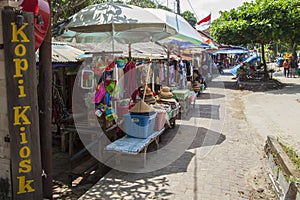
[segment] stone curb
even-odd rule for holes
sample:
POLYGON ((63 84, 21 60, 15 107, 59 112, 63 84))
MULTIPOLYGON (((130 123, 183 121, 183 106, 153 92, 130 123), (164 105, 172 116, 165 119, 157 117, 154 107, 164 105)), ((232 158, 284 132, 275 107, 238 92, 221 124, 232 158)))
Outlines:
POLYGON ((270 163, 272 176, 269 176, 275 188, 278 198, 283 200, 300 200, 300 187, 299 182, 295 182, 295 180, 300 181, 300 174, 289 157, 285 152, 274 136, 268 136, 265 147, 265 152, 267 156, 270 163))
POLYGON ((237 80, 237 88, 241 90, 259 91, 263 91, 276 89, 281 88, 283 87, 282 83, 279 82, 274 79, 271 79, 267 81, 243 81, 237 80))

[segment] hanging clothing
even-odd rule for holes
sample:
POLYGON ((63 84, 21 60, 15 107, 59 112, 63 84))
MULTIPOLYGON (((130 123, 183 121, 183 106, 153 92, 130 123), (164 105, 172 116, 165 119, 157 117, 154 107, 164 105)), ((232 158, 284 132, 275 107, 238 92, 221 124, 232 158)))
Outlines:
POLYGON ((153 63, 153 71, 154 75, 153 73, 154 77, 154 83, 156 84, 160 84, 160 78, 159 80, 160 74, 160 63, 153 63))
POLYGON ((152 75, 152 70, 151 68, 152 64, 150 63, 148 64, 142 64, 140 68, 141 70, 141 80, 142 84, 149 83, 151 83, 152 75), (147 75, 149 69, 149 76, 147 81, 146 78, 147 80, 147 75))
POLYGON ((173 65, 172 64, 169 68, 169 75, 170 75, 169 79, 169 83, 172 84, 175 82, 175 77, 176 79, 175 75, 176 77, 175 70, 175 66, 173 65))
POLYGON ((178 68, 179 74, 179 88, 181 89, 185 89, 186 87, 186 65, 182 60, 179 64, 178 68))
POLYGON ((159 76, 160 80, 160 84, 162 84, 164 82, 165 78, 165 67, 164 63, 161 63, 160 66, 160 72, 159 76))
POLYGON ((127 63, 124 69, 124 98, 130 98, 131 94, 134 92, 137 87, 137 80, 136 82, 137 76, 136 69, 136 65, 134 61, 131 61, 127 63))

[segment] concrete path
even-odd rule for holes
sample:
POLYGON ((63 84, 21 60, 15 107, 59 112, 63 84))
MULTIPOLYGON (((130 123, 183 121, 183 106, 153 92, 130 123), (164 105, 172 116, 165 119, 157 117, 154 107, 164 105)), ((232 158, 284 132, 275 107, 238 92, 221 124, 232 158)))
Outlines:
MULTIPOLYGON (((256 122, 255 118, 251 116, 251 123, 248 123, 248 118, 244 112, 246 106, 243 101, 244 96, 249 96, 249 92, 245 91, 239 91, 232 88, 233 83, 232 76, 223 75, 216 78, 210 83, 208 88, 202 96, 198 98, 196 106, 187 118, 178 122, 179 126, 182 127, 193 124, 197 131, 193 139, 190 135, 194 135, 184 128, 179 133, 186 138, 190 139, 192 143, 185 151, 179 159, 167 166, 157 171, 146 173, 130 173, 118 171, 113 169, 101 179, 80 198, 81 200, 90 199, 166 199, 223 200, 230 199, 234 200, 245 199, 276 199, 269 181, 266 174, 267 169, 264 156, 263 147, 265 140, 258 133, 259 131, 257 125, 253 126, 256 122)), ((170 129, 161 137, 161 146, 167 145, 176 133, 176 129, 170 129)), ((258 98, 260 95, 253 94, 252 98, 258 98)), ((246 109, 248 113, 252 114, 253 110, 246 109)), ((261 118, 263 119, 262 111, 261 118)))
POLYGON ((262 92, 252 93, 243 97, 245 104, 245 115, 247 116, 247 120, 250 124, 261 136, 265 140, 268 135, 273 135, 279 138, 283 141, 289 146, 294 147, 300 154, 300 135, 299 131, 300 125, 300 78, 285 78, 281 72, 276 72, 274 77, 280 80, 281 82, 286 84, 286 87, 280 90, 275 90, 267 92, 262 92))

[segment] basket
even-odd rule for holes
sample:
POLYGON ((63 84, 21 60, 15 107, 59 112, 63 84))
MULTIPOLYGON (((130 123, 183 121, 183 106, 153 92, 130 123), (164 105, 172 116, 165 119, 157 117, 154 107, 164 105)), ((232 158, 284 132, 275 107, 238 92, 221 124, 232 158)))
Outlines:
POLYGON ((166 118, 165 116, 166 112, 164 111, 159 111, 158 113, 157 111, 157 115, 156 117, 154 130, 157 131, 161 130, 164 126, 166 122, 166 118))
POLYGON ((131 114, 129 113, 124 115, 125 120, 125 124, 126 128, 125 127, 126 133, 127 135, 138 138, 146 138, 152 134, 154 132, 155 118, 157 114, 154 112, 153 114, 148 116, 144 115, 137 115, 131 114))

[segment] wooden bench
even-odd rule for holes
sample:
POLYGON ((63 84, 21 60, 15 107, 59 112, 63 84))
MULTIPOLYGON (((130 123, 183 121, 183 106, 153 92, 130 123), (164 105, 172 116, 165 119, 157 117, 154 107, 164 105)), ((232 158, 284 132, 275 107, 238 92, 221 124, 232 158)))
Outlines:
POLYGON ((79 181, 74 181, 74 177, 80 177, 84 178, 91 174, 92 171, 97 169, 98 167, 99 161, 93 157, 91 156, 87 156, 88 159, 79 158, 81 159, 77 162, 76 166, 69 171, 68 176, 68 185, 69 187, 73 187, 75 183, 75 185, 79 184, 79 181))
MULTIPOLYGON (((69 136, 69 155, 70 155, 68 175, 68 184, 71 188, 74 182, 73 179, 76 177, 87 177, 92 171, 97 169, 97 168, 102 166, 103 164, 98 161, 98 160, 91 155, 89 151, 97 150, 101 144, 100 135, 102 135, 100 132, 99 127, 88 127, 84 125, 78 124, 75 132, 69 136), (83 142, 85 146, 77 152, 73 154, 73 141, 74 135, 78 135, 79 133, 81 137, 81 141, 83 138, 85 142, 83 142)), ((111 132, 116 129, 117 125, 113 125, 113 126, 105 130, 104 134, 111 132)))
POLYGON ((83 177, 83 178, 87 176, 94 170, 98 167, 99 161, 95 158, 89 154, 88 149, 97 144, 99 143, 96 141, 95 141, 88 146, 82 149, 81 150, 70 157, 68 175, 68 186, 71 187, 72 187, 72 185, 74 177, 78 177, 79 176, 83 177))

